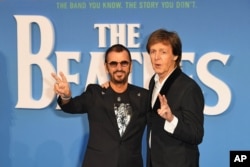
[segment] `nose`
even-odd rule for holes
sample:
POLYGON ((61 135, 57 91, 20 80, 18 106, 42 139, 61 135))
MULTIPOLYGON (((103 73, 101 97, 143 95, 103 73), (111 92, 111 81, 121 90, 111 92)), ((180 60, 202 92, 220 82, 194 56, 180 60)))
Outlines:
POLYGON ((158 60, 160 58, 161 54, 160 52, 155 52, 154 57, 155 60, 158 60))
POLYGON ((122 67, 121 63, 118 63, 116 67, 118 70, 122 69, 122 67))

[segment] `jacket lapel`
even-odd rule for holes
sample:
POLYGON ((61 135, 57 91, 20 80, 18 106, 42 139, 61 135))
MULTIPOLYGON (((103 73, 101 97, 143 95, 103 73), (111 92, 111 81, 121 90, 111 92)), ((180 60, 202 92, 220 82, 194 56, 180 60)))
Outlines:
MULTIPOLYGON (((181 73, 182 72, 180 68, 176 68, 173 72, 168 78, 165 82, 163 86, 160 91, 160 94, 163 95, 163 94, 166 95, 171 86, 181 73)), ((157 98, 155 103, 153 107, 153 111, 157 111, 158 108, 160 108, 160 102, 158 98, 157 98)), ((151 86, 150 90, 151 94, 150 92, 151 96, 154 88, 155 81, 154 83, 154 81, 154 77, 153 79, 152 77, 151 82, 153 82, 153 83, 151 83, 153 86, 151 86)))
POLYGON ((116 116, 114 112, 114 100, 115 98, 113 93, 111 89, 109 88, 105 89, 103 89, 101 93, 102 93, 104 97, 105 111, 109 118, 112 126, 111 128, 114 128, 114 132, 115 130, 120 137, 116 116))

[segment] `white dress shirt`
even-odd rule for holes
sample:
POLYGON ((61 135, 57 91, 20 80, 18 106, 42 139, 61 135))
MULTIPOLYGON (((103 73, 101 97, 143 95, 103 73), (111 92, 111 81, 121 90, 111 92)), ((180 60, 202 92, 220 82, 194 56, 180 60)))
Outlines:
MULTIPOLYGON (((161 82, 159 81, 159 77, 157 73, 154 78, 155 82, 155 85, 153 90, 151 103, 152 109, 153 107, 155 102, 159 94, 162 87, 169 76, 172 72, 161 82)), ((174 116, 173 120, 170 122, 166 120, 163 129, 164 127, 164 130, 172 134, 173 134, 174 131, 178 123, 178 118, 174 116)), ((150 131, 149 141, 149 145, 151 148, 151 133, 150 131)))

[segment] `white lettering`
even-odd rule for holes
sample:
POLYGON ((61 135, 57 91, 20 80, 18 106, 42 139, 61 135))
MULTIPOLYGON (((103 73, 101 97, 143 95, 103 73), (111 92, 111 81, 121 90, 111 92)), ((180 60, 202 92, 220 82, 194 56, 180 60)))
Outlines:
POLYGON ((110 44, 111 42, 110 46, 111 45, 118 43, 126 46, 126 24, 110 24, 110 44))
POLYGON ((97 28, 98 30, 98 35, 99 39, 98 43, 98 47, 101 48, 107 47, 106 41, 107 41, 106 33, 106 29, 109 28, 109 24, 94 24, 94 28, 97 28))
POLYGON ((102 52, 90 52, 91 59, 90 63, 89 70, 87 78, 86 85, 87 85, 91 83, 97 83, 102 84, 108 81, 107 73, 104 64, 104 53, 102 52))
POLYGON ((140 24, 128 24, 127 26, 128 32, 127 39, 128 37, 127 41, 128 39, 127 46, 129 48, 138 48, 140 47, 140 43, 136 43, 135 39, 140 37, 140 35, 137 31, 137 34, 135 31, 140 28, 140 24))
POLYGON ((79 84, 79 73, 72 75, 69 74, 70 70, 69 61, 71 60, 75 60, 76 62, 80 62, 80 54, 82 53, 78 52, 54 52, 56 53, 57 61, 57 70, 58 72, 62 71, 66 77, 68 82, 75 83, 75 84, 79 84))
POLYGON ((236 155, 234 161, 235 162, 242 162, 247 159, 247 156, 245 155, 236 155))
POLYGON ((202 56, 199 60, 197 64, 197 68, 196 70, 199 78, 203 83, 216 92, 218 97, 218 101, 216 105, 214 106, 210 106, 206 105, 204 110, 206 115, 217 115, 223 113, 229 107, 231 100, 231 91, 227 84, 226 84, 222 81, 210 73, 208 69, 208 66, 211 61, 215 61, 217 60, 221 62, 225 65, 228 59, 229 59, 229 55, 225 55, 215 52, 211 52, 202 56))
MULTIPOLYGON (((30 16, 14 15, 17 23, 17 50, 18 72, 18 100, 15 108, 43 108, 49 105, 53 100, 56 94, 52 91, 54 80, 51 76, 51 72, 60 71, 64 72, 68 80, 68 82, 78 84, 80 80, 79 73, 74 74, 70 74, 70 61, 73 60, 77 63, 80 63, 81 56, 81 52, 65 52, 55 51, 57 71, 48 58, 52 53, 55 38, 53 25, 48 19, 42 16, 30 16), (38 67, 41 73, 42 83, 41 94, 38 100, 33 98, 33 80, 32 75, 34 72, 32 67, 38 67), (36 53, 33 53, 34 47, 32 44, 32 35, 34 25, 39 28, 40 44, 36 53)), ((200 57, 197 63, 196 69, 198 77, 202 83, 214 91, 218 97, 217 105, 211 106, 206 104, 204 113, 208 115, 217 115, 226 111, 230 104, 231 100, 231 91, 228 85, 211 73, 208 69, 208 65, 213 61, 221 61, 225 66, 230 56, 215 52, 210 52, 200 57)), ((137 31, 141 24, 95 24, 94 27, 98 29, 99 37, 99 47, 107 47, 107 33, 110 37, 111 45, 115 43, 127 44, 127 48, 140 48, 140 43, 136 40, 141 36, 137 31)), ((103 84, 109 79, 104 64, 104 52, 90 52, 91 59, 86 82, 86 85, 93 83, 103 84)), ((133 62, 138 62, 143 68, 142 83, 144 88, 148 88, 148 84, 150 79, 154 73, 150 61, 150 57, 147 52, 131 52, 133 62)), ((183 53, 183 57, 182 61, 188 61, 194 65, 195 53, 183 53)), ((129 82, 132 83, 134 73, 131 73, 129 77, 129 82)), ((35 31, 36 34, 39 31, 35 31)))
POLYGON ((18 72, 18 100, 16 108, 42 108, 48 106, 52 101, 54 96, 53 91, 47 91, 51 89, 51 85, 49 83, 47 79, 42 79, 42 94, 39 100, 35 100, 32 96, 32 65, 36 65, 40 68, 41 72, 41 78, 46 78, 43 76, 49 76, 51 72, 54 72, 55 70, 51 62, 47 59, 51 54, 54 44, 54 31, 52 23, 46 18, 42 16, 28 16, 14 15, 17 22, 17 50, 18 72), (32 24, 36 24, 40 30, 40 50, 36 53, 32 53, 32 39, 31 35, 32 29, 32 24))
POLYGON ((128 47, 129 48, 138 48, 140 47, 140 43, 136 43, 136 39, 140 37, 139 34, 140 33, 136 33, 136 29, 140 28, 140 24, 94 24, 94 28, 98 29, 99 39, 98 45, 101 49, 103 47, 107 47, 107 42, 106 44, 107 39, 110 39, 110 46, 117 43, 121 44, 128 47), (107 38, 108 33, 110 38, 107 38))
POLYGON ((235 162, 241 162, 240 156, 238 155, 236 155, 234 161, 235 162))
POLYGON ((241 155, 241 158, 242 162, 247 159, 247 156, 245 155, 241 155))

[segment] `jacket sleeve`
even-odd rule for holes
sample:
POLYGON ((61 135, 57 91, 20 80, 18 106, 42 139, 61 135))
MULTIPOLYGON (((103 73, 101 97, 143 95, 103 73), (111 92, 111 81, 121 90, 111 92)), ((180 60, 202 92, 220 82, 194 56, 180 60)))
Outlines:
POLYGON ((88 108, 89 108, 92 103, 91 102, 94 97, 94 85, 88 85, 88 86, 85 92, 84 92, 80 95, 70 99, 70 101, 68 103, 64 104, 61 103, 62 99, 59 97, 57 100, 58 103, 60 107, 64 112, 74 114, 86 113, 88 108))
POLYGON ((204 115, 203 111, 204 107, 204 98, 201 89, 196 85, 191 85, 185 92, 181 101, 179 111, 175 112, 178 119, 178 123, 173 135, 180 139, 181 140, 190 144, 197 145, 201 143, 204 135, 204 115))

